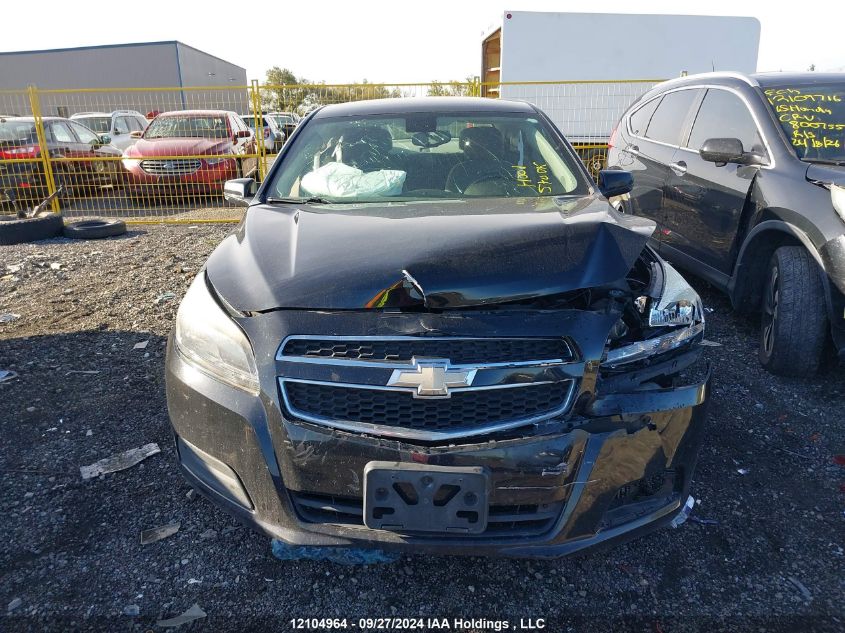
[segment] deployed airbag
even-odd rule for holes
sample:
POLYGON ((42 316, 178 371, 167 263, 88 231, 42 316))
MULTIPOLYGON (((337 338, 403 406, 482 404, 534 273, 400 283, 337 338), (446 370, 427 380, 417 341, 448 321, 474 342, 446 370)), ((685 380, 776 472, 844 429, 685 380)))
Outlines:
POLYGON ((332 162, 310 172, 302 178, 300 187, 305 194, 313 196, 327 196, 336 198, 370 196, 396 196, 401 194, 407 173, 399 170, 379 170, 366 173, 354 167, 338 162, 332 162))

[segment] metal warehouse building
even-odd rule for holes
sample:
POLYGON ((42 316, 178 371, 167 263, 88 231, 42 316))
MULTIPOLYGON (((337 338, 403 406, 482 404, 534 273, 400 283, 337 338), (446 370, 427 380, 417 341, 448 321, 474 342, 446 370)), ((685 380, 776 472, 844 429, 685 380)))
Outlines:
POLYGON ((0 113, 30 114, 30 103, 26 95, 9 93, 33 85, 40 90, 40 108, 43 115, 68 116, 76 112, 94 110, 134 109, 142 112, 211 107, 243 111, 248 105, 247 92, 242 88, 247 84, 246 69, 177 41, 164 41, 58 49, 0 53, 0 91, 8 91, 0 94, 0 113), (214 86, 215 90, 183 90, 199 86, 214 86), (133 91, 120 91, 130 87, 133 91))

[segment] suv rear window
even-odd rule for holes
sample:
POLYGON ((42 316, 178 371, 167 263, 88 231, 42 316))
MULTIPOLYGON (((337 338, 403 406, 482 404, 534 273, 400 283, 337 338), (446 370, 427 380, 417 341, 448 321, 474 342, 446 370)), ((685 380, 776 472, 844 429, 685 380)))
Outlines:
POLYGON ((111 126, 111 117, 76 117, 75 120, 97 133, 109 133, 111 126))
POLYGON ((37 142, 36 132, 33 122, 8 120, 0 120, 0 142, 4 142, 12 144, 17 143, 24 143, 37 142))
POLYGON ((647 138, 672 145, 679 145, 683 126, 690 108, 700 91, 699 89, 687 89, 668 93, 663 98, 652 116, 645 135, 647 138))
POLYGON ((810 162, 845 162, 845 82, 831 84, 785 85, 768 87, 764 91, 769 104, 792 146, 800 159, 810 162))
POLYGON ((631 133, 638 136, 644 136, 656 108, 662 99, 658 97, 640 107, 631 114, 629 122, 631 133))

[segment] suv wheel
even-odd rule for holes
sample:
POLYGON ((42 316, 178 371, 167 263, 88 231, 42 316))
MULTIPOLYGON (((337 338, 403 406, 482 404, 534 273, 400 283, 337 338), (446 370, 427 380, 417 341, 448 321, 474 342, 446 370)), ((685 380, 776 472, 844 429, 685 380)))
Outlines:
POLYGON ((828 324, 823 287, 818 268, 806 249, 794 246, 778 248, 770 259, 761 305, 762 321, 759 350, 759 359, 763 367, 775 374, 791 376, 805 376, 817 372, 822 358, 827 335, 828 324))

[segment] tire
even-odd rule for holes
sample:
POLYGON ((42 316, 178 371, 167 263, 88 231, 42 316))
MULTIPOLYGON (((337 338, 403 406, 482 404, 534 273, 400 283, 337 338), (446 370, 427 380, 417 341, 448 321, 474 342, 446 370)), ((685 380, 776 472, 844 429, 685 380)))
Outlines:
POLYGON ((62 234, 63 221, 61 215, 53 212, 43 212, 32 218, 19 219, 16 215, 0 215, 0 245, 8 245, 28 242, 56 237, 62 234))
POLYGON ((111 220, 95 220, 79 221, 66 224, 64 228, 64 235, 69 238, 76 239, 98 239, 123 235, 126 231, 126 223, 122 220, 113 219, 111 220))
POLYGON ((761 305, 761 329, 758 356, 763 367, 774 374, 789 376, 807 376, 815 373, 819 370, 828 334, 828 322, 824 290, 818 267, 806 249, 796 246, 779 247, 772 256, 768 265, 761 305))

